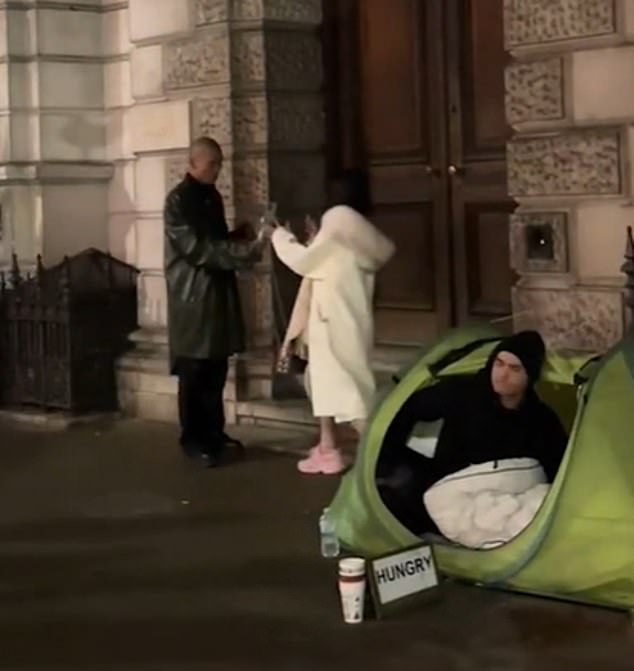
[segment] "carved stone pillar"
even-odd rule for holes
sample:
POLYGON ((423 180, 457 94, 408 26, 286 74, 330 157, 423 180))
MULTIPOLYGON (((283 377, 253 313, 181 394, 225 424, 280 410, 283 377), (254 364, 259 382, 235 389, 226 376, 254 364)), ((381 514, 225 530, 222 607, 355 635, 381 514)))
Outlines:
POLYGON ((582 0, 505 0, 505 37, 507 47, 514 59, 506 73, 506 115, 516 134, 508 146, 508 171, 509 191, 519 204, 511 225, 512 264, 520 277, 513 294, 516 328, 538 328, 553 347, 564 349, 601 350, 621 338, 624 326, 623 279, 619 272, 625 228, 634 216, 632 205, 632 178, 625 168, 633 153, 631 124, 634 119, 634 88, 632 78, 634 7, 628 0, 582 0))
MULTIPOLYGON (((322 83, 321 46, 316 30, 321 20, 321 0, 234 0, 230 2, 215 0, 198 0, 196 15, 202 36, 207 26, 223 20, 227 31, 228 88, 217 88, 194 100, 192 111, 193 135, 208 134, 218 138, 225 148, 228 159, 224 171, 222 187, 231 216, 238 220, 257 220, 268 200, 278 203, 278 215, 292 220, 323 205, 325 178, 323 102, 320 91, 322 83)), ((254 274, 245 274, 240 278, 251 353, 270 355, 274 329, 271 288, 271 260, 266 258, 254 274)), ((204 36, 191 43, 187 62, 199 62, 204 71, 209 73, 219 68, 210 65, 218 52, 204 36)), ((182 81, 182 77, 172 72, 172 81, 182 81)))
MULTIPOLYGON (((165 286, 163 274, 162 207, 166 192, 183 177, 187 167, 187 148, 192 139, 203 134, 214 137, 223 146, 225 161, 218 186, 223 196, 229 221, 257 220, 269 200, 277 202, 280 217, 294 218, 320 207, 324 199, 325 168, 322 101, 320 92, 322 83, 321 48, 317 30, 321 20, 321 0, 165 0, 165 13, 156 14, 153 0, 130 0, 131 86, 134 102, 129 121, 131 144, 136 157, 135 182, 137 264, 140 269, 140 324, 152 339, 166 327, 165 286)), ((270 259, 266 259, 254 273, 244 273, 240 280, 251 354, 261 352, 270 360, 273 330, 270 259)), ((268 394, 266 383, 257 393, 268 394)))

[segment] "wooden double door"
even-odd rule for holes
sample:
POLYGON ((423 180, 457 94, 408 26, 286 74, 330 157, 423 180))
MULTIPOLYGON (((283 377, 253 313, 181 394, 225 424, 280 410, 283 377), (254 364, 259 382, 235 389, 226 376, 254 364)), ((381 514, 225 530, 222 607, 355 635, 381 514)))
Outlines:
POLYGON ((507 195, 505 149, 508 132, 504 108, 504 70, 507 60, 503 44, 503 0, 324 0, 324 46, 326 77, 329 169, 334 173, 344 167, 363 166, 371 172, 376 209, 374 220, 395 242, 398 252, 379 277, 376 296, 377 339, 381 342, 420 343, 452 326, 480 320, 503 322, 510 314, 510 289, 513 279, 509 263, 509 215, 515 206, 507 195))

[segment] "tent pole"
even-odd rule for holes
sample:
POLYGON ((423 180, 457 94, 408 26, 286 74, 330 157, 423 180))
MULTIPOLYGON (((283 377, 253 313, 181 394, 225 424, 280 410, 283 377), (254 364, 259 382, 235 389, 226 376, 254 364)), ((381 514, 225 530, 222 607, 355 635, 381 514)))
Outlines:
POLYGON ((627 229, 627 233, 625 255, 625 262, 621 267, 621 271, 626 275, 625 290, 625 304, 630 311, 629 320, 629 332, 634 334, 634 239, 631 225, 627 229))

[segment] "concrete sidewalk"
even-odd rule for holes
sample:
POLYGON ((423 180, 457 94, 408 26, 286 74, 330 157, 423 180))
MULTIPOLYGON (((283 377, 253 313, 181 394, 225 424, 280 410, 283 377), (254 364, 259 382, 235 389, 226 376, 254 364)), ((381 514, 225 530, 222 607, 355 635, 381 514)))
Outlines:
POLYGON ((454 585, 444 585, 442 599, 407 616, 351 627, 341 624, 333 563, 319 559, 316 527, 319 510, 330 501, 338 479, 300 477, 295 470, 295 458, 263 449, 263 445, 293 451, 307 447, 307 436, 261 430, 242 432, 250 447, 244 463, 209 471, 179 457, 174 427, 126 421, 100 427, 86 426, 63 432, 28 431, 0 424, 0 669, 77 670, 117 669, 193 671, 283 669, 302 671, 340 669, 454 671, 548 671, 557 668, 597 671, 599 663, 611 671, 631 671, 634 667, 634 631, 625 615, 454 585))

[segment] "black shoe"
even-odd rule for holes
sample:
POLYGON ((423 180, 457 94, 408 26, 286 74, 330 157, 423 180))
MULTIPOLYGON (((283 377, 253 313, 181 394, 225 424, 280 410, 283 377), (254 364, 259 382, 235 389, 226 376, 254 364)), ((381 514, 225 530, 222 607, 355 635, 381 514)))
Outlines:
POLYGON ((244 445, 239 440, 232 437, 225 433, 222 433, 222 440, 226 446, 237 448, 244 450, 244 445))
POLYGON ((219 466, 221 462, 219 456, 213 452, 206 451, 202 456, 203 463, 205 468, 215 468, 219 466))
POLYGON ((185 441, 181 440, 180 445, 183 452, 184 456, 190 459, 198 459, 203 458, 207 450, 206 446, 200 442, 194 441, 185 441))

